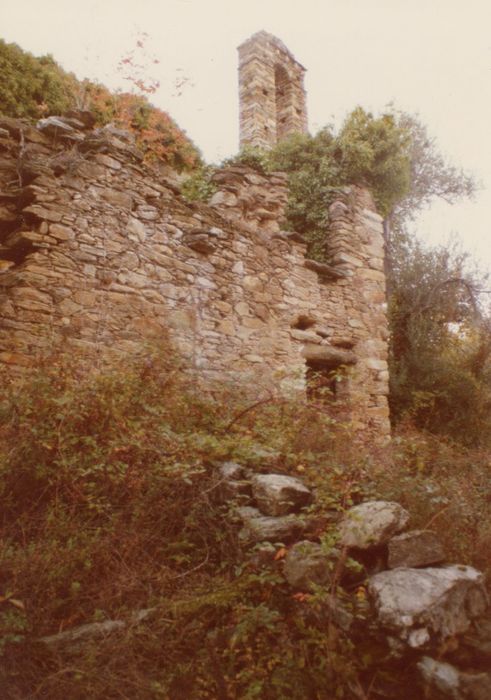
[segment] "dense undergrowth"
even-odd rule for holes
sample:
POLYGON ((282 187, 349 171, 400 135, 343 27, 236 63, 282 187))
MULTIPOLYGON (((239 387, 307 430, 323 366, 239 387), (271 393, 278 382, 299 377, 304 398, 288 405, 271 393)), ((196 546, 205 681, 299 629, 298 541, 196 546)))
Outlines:
MULTIPOLYGON (((8 700, 78 698, 200 699, 377 698, 380 683, 401 681, 387 676, 376 649, 363 647, 365 616, 362 587, 359 609, 353 604, 361 631, 358 644, 319 614, 332 591, 292 597, 281 575, 281 554, 272 569, 244 563, 238 525, 218 497, 217 460, 234 459, 255 468, 301 475, 318 493, 314 512, 340 510, 369 496, 393 497, 411 510, 415 526, 434 528, 445 542, 451 560, 473 563, 490 571, 491 511, 488 457, 406 429, 388 449, 376 453, 353 446, 348 425, 336 429, 324 408, 268 395, 260 405, 226 386, 215 386, 212 392, 198 389, 195 376, 183 371, 168 348, 152 350, 119 366, 88 373, 75 362, 53 358, 21 385, 5 381, 0 408, 0 496, 1 532, 0 577, 0 688, 8 700), (36 638, 91 621, 128 618, 133 611, 154 606, 157 612, 149 622, 133 625, 106 643, 92 642, 76 655, 49 653, 34 642, 36 638)), ((335 548, 335 538, 329 529, 317 532, 325 547, 335 548)), ((339 583, 340 570, 333 571, 333 591, 339 583)))

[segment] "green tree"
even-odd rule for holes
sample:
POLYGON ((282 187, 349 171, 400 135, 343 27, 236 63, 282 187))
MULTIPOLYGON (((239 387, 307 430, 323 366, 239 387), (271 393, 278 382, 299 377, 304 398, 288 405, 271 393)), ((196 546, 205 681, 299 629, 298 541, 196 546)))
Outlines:
POLYGON ((69 109, 73 101, 73 92, 77 81, 74 76, 65 72, 59 67, 51 56, 44 56, 37 58, 25 51, 15 44, 9 44, 0 39, 0 113, 12 117, 38 118, 50 114, 59 114, 69 109))
POLYGON ((347 117, 338 134, 326 127, 314 137, 300 135, 279 144, 270 155, 270 166, 290 172, 290 199, 287 213, 291 227, 304 234, 310 245, 310 255, 321 260, 329 256, 329 242, 326 236, 328 207, 334 193, 339 186, 355 183, 369 188, 383 217, 386 242, 386 263, 391 331, 391 406, 394 421, 409 415, 419 424, 436 432, 449 432, 463 441, 476 443, 481 440, 490 419, 489 360, 491 343, 490 326, 479 306, 479 291, 485 283, 476 273, 469 272, 466 256, 451 248, 426 248, 409 233, 409 223, 437 197, 451 203, 474 192, 477 184, 470 175, 446 162, 424 126, 415 116, 400 112, 387 113, 377 118, 358 107, 347 117))
POLYGON ((410 184, 406 195, 394 204, 390 212, 395 224, 399 229, 408 222, 413 220, 420 211, 431 204, 435 198, 444 199, 447 203, 452 203, 463 197, 470 197, 475 193, 477 186, 475 179, 470 174, 446 161, 438 149, 434 138, 429 135, 427 129, 415 115, 399 112, 396 117, 398 126, 408 134, 409 141, 410 177, 410 184))
POLYGON ((430 248, 408 235, 398 234, 392 270, 393 291, 390 298, 389 313, 391 330, 390 373, 391 380, 390 401, 393 420, 398 421, 408 416, 419 426, 437 433, 447 434, 466 444, 480 444, 488 440, 491 421, 491 327, 481 307, 479 296, 487 281, 477 272, 469 268, 468 256, 454 246, 430 248))
MULTIPOLYGON (((147 161, 160 161, 179 170, 191 170, 201 165, 201 155, 189 138, 179 128, 167 113, 153 106, 144 95, 112 92, 102 85, 86 80, 80 81, 72 74, 65 72, 51 56, 35 57, 15 44, 8 44, 0 39, 0 113, 10 117, 34 120, 51 115, 62 114, 71 109, 87 109, 93 112, 98 126, 113 122, 123 128, 134 132, 137 144, 143 152, 147 161)), ((142 74, 137 72, 134 77, 135 85, 145 92, 152 92, 157 86, 153 83, 148 86, 143 80, 142 74)), ((122 62, 131 75, 134 70, 146 67, 134 65, 131 52, 122 62)))
POLYGON ((326 238, 328 206, 337 188, 354 183, 370 188, 380 212, 385 216, 408 194, 410 187, 409 137, 405 129, 397 124, 395 117, 390 112, 376 118, 358 106, 345 120, 338 134, 334 133, 331 127, 325 127, 316 136, 296 135, 279 144, 269 155, 270 167, 289 172, 290 197, 287 214, 291 227, 305 235, 310 245, 310 254, 319 259, 328 257, 328 242, 326 238))

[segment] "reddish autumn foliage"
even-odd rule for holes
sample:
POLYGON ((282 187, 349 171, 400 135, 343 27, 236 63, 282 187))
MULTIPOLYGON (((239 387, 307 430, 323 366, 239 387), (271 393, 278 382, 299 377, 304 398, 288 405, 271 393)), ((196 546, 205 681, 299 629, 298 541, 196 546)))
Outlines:
POLYGON ((86 83, 86 93, 87 107, 96 115, 98 124, 102 125, 112 122, 123 128, 127 129, 135 134, 137 144, 144 152, 146 161, 153 161, 160 160, 180 170, 189 170, 198 166, 201 162, 200 153, 183 131, 179 128, 167 113, 151 105, 146 97, 128 93, 112 93, 102 85, 90 83, 86 83))

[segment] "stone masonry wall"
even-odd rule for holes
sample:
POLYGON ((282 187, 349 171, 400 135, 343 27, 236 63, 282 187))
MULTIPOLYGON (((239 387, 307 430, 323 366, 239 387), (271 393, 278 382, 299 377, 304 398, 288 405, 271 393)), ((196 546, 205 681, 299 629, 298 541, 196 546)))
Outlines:
POLYGON ((299 64, 281 41, 267 32, 262 31, 255 34, 239 46, 240 146, 251 145, 268 149, 292 133, 305 133, 307 129, 306 97, 303 83, 305 68, 299 64))
POLYGON ((35 364, 36 358, 54 348, 91 354, 106 352, 127 353, 137 349, 147 334, 169 329, 172 340, 192 368, 206 378, 241 380, 260 393, 266 387, 304 390, 309 366, 329 371, 345 365, 342 399, 344 413, 361 433, 383 440, 388 434, 386 339, 381 221, 367 192, 355 187, 343 190, 330 210, 335 253, 332 266, 305 260, 306 247, 297 234, 281 231, 281 219, 287 196, 285 175, 278 173, 266 177, 243 167, 231 167, 216 174, 217 190, 209 205, 185 203, 173 182, 143 164, 127 133, 108 127, 94 131, 76 120, 50 118, 39 123, 38 130, 9 118, 0 120, 0 362, 14 370, 35 364))

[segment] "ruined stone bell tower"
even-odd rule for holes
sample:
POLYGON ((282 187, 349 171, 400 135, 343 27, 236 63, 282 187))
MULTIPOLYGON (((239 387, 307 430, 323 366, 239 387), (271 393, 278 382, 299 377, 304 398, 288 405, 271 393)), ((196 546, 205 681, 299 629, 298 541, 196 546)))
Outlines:
POLYGON ((307 132, 306 96, 303 84, 305 69, 293 56, 279 39, 263 30, 252 36, 238 47, 239 57, 240 140, 240 147, 251 145, 264 148, 270 148, 291 134, 307 132))

